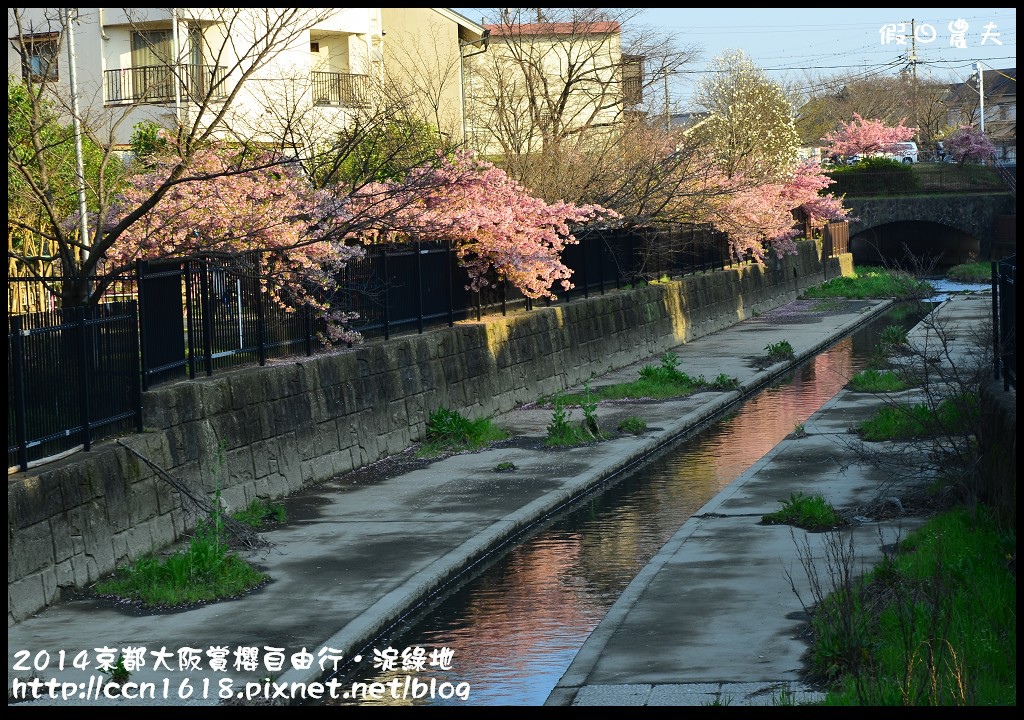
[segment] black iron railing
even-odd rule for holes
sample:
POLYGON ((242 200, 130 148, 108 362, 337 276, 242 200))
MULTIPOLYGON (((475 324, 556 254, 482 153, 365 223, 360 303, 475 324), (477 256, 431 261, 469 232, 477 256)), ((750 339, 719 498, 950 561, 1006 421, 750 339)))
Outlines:
POLYGON ((136 308, 134 301, 8 317, 8 416, 9 466, 27 470, 33 461, 56 456, 79 447, 88 450, 95 441, 126 431, 142 431, 142 415, 136 308))
MULTIPOLYGON (((9 315, 9 465, 26 469, 32 461, 52 457, 138 426, 141 422, 141 392, 166 382, 189 379, 245 364, 265 364, 269 358, 312 354, 320 348, 327 323, 307 305, 288 308, 270 300, 264 289, 255 255, 206 255, 201 257, 139 262, 133 276, 93 279, 108 288, 100 306, 9 315)), ((348 326, 370 339, 440 327, 487 313, 532 308, 535 302, 492 272, 481 291, 469 291, 470 279, 450 242, 368 246, 366 256, 348 264, 333 297, 317 296, 333 310, 359 314, 348 326)), ((552 288, 560 302, 614 289, 733 265, 726 236, 707 227, 681 225, 666 229, 579 230, 580 243, 566 246, 561 259, 572 271, 573 289, 552 288)), ((45 278, 45 285, 32 289, 45 307, 58 307, 61 278, 45 278)), ((13 278, 11 285, 44 281, 13 278)))
POLYGON ((994 374, 996 379, 1002 379, 1005 391, 1016 387, 1016 317, 1015 284, 1016 254, 992 263, 992 286, 994 326, 994 374))
POLYGON ((369 75, 331 72, 311 72, 311 78, 314 104, 319 105, 358 108, 369 107, 369 75))
POLYGON ((140 352, 143 389, 147 389, 166 381, 213 374, 217 370, 253 363, 265 364, 268 358, 299 354, 311 355, 320 344, 316 336, 324 329, 307 305, 289 308, 267 300, 254 257, 213 255, 192 258, 139 263, 137 268, 140 329, 140 352))
POLYGON ((179 82, 178 97, 184 101, 198 102, 209 97, 213 99, 224 98, 227 93, 226 82, 227 68, 222 66, 188 65, 171 66, 167 65, 141 66, 104 71, 105 103, 163 103, 175 101, 175 77, 179 82))

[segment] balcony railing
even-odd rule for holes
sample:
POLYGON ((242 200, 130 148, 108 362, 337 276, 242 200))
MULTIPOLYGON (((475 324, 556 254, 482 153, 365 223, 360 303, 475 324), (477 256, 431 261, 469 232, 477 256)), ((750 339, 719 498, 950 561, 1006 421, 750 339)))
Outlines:
MULTIPOLYGON (((107 103, 154 103, 173 102, 175 98, 175 73, 170 65, 132 67, 105 71, 105 95, 107 103)), ((225 82, 227 68, 222 66, 180 65, 177 74, 181 81, 180 92, 181 99, 194 102, 206 98, 208 94, 214 99, 224 98, 227 94, 225 82)))
POLYGON ((313 99, 315 105, 360 108, 369 106, 369 76, 357 74, 326 72, 311 72, 313 99))

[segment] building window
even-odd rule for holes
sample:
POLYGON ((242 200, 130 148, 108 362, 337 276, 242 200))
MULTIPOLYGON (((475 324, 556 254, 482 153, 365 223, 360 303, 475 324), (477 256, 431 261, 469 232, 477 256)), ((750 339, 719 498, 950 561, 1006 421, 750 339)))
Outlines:
POLYGON ((173 51, 172 47, 172 30, 151 30, 149 31, 137 31, 132 33, 131 57, 132 63, 130 96, 142 101, 159 102, 167 102, 175 98, 173 51))
POLYGON ((24 79, 36 82, 55 81, 59 79, 58 72, 59 39, 55 32, 44 36, 22 37, 22 71, 24 79))
POLYGON ((154 30, 143 32, 137 31, 132 33, 132 45, 131 50, 133 67, 149 67, 166 66, 172 64, 172 30, 154 30))

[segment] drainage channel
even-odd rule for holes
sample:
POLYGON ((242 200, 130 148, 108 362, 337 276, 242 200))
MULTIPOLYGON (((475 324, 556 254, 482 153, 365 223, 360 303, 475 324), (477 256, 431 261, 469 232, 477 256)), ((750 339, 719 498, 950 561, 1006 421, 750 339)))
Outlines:
POLYGON ((656 455, 653 459, 551 518, 496 556, 472 578, 445 592, 371 643, 356 672, 339 678, 346 682, 411 685, 413 692, 391 693, 332 701, 336 705, 542 705, 595 626, 636 575, 691 516, 839 392, 850 377, 866 367, 885 328, 896 324, 908 330, 921 318, 898 305, 795 368, 721 418, 656 455))

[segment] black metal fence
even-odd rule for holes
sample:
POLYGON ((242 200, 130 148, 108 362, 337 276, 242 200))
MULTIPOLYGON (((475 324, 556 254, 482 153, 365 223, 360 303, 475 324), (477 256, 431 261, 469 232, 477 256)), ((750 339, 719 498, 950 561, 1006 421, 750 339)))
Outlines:
MULTIPOLYGON (((367 338, 389 338, 393 333, 418 332, 488 313, 532 308, 534 301, 524 296, 517 288, 493 275, 479 292, 469 291, 470 276, 459 264, 454 247, 444 242, 368 246, 366 257, 348 264, 341 282, 344 291, 334 299, 334 307, 360 315, 350 326, 367 338)), ((644 282, 725 267, 730 263, 727 236, 705 228, 682 226, 668 230, 605 231, 593 230, 579 234, 580 243, 566 246, 561 261, 572 270, 573 288, 566 290, 558 282, 551 288, 560 302, 644 282)))
MULTIPOLYGON (((265 364, 268 358, 312 354, 321 347, 327 323, 307 306, 287 308, 269 300, 252 256, 209 256, 138 263, 134 277, 118 277, 99 306, 9 316, 9 465, 27 469, 30 463, 91 443, 141 424, 141 392, 157 385, 246 364, 265 364)), ((358 313, 349 326, 370 340, 439 327, 486 313, 533 308, 533 301, 494 275, 480 292, 469 291, 470 279, 449 242, 369 246, 365 257, 348 264, 334 297, 318 297, 334 310, 358 313)), ((552 288, 560 302, 613 289, 732 265, 726 236, 703 227, 680 226, 668 229, 590 230, 579 233, 580 243, 567 246, 561 258, 572 271, 573 289, 552 288)), ((60 286, 60 278, 47 278, 50 287, 60 286)))
POLYGON ((8 417, 9 465, 27 469, 33 461, 54 456, 81 447, 88 450, 93 442, 126 431, 142 429, 137 308, 133 301, 8 317, 8 417))
POLYGON ((992 263, 992 286, 994 326, 994 372, 996 379, 1002 379, 1005 391, 1016 387, 1016 317, 1015 284, 1016 254, 992 263))
POLYGON ((912 165, 905 165, 883 170, 870 170, 853 167, 828 173, 835 181, 827 190, 835 195, 866 196, 932 193, 995 192, 1007 190, 1007 186, 997 167, 974 165, 959 165, 944 163, 919 163, 912 165))
POLYGON ((140 356, 143 390, 163 382, 187 377, 193 379, 199 374, 212 375, 214 371, 251 363, 265 364, 267 358, 313 352, 317 334, 323 330, 322 323, 315 321, 310 307, 286 308, 267 300, 254 258, 244 256, 204 256, 186 259, 139 263, 137 270, 140 336, 140 356))

